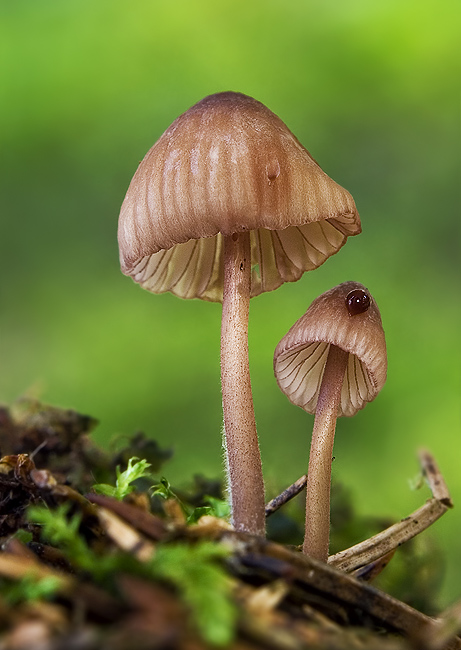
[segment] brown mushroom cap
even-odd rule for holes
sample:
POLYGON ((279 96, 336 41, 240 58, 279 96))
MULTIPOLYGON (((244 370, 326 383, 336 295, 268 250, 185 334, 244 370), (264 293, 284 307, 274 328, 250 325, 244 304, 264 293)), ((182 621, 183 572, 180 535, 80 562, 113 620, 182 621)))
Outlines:
POLYGON ((326 292, 313 301, 307 311, 292 327, 279 343, 274 353, 274 370, 277 382, 290 401, 310 413, 315 413, 319 390, 328 353, 331 343, 349 353, 347 368, 341 391, 341 401, 337 416, 351 416, 375 398, 385 383, 387 371, 386 343, 379 310, 375 302, 365 287, 357 282, 345 282, 326 292), (351 315, 346 304, 346 297, 354 290, 362 290, 370 297, 370 305, 364 312, 351 315))
POLYGON ((343 246, 348 236, 361 233, 360 221, 352 196, 327 176, 281 120, 261 103, 241 93, 227 92, 208 96, 177 118, 148 152, 133 177, 121 209, 118 234, 122 271, 153 293, 170 291, 181 297, 222 301, 223 272, 222 267, 222 235, 251 230, 251 296, 277 288, 284 282, 297 280, 306 271, 317 267, 343 246))

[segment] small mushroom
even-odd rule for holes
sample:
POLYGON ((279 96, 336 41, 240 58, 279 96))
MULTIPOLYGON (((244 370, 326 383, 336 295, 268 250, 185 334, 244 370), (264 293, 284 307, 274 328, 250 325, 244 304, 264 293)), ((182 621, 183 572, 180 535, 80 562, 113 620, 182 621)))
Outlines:
POLYGON ((379 310, 369 291, 361 284, 354 282, 345 282, 316 298, 305 313, 292 327, 279 343, 274 353, 274 371, 278 385, 292 403, 315 415, 308 469, 306 504, 306 525, 303 552, 326 563, 328 557, 330 518, 330 493, 332 454, 337 416, 351 416, 375 398, 385 383, 387 371, 387 360, 385 338, 379 310))
POLYGON ((251 389, 248 358, 248 321, 250 297, 276 288, 285 282, 298 280, 304 272, 317 267, 344 245, 348 236, 358 234, 361 230, 359 217, 351 195, 328 177, 278 117, 258 101, 240 93, 226 92, 208 96, 177 118, 148 152, 135 173, 121 208, 118 235, 122 271, 154 294, 169 291, 180 297, 222 302, 221 369, 225 438, 233 522, 236 528, 262 535, 265 529, 264 488, 251 389))

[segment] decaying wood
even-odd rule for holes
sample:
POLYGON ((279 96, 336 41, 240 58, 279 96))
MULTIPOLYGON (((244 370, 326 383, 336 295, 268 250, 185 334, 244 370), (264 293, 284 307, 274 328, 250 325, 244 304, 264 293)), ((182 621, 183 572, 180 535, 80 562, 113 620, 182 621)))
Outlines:
MULTIPOLYGON (((196 539, 205 537, 212 538, 226 545, 231 551, 229 566, 233 573, 242 579, 270 584, 276 581, 284 581, 287 591, 283 596, 282 601, 293 600, 308 605, 323 603, 323 607, 330 616, 339 609, 345 612, 347 621, 358 623, 366 620, 393 633, 398 633, 410 639, 418 639, 422 629, 428 632, 438 630, 438 622, 409 606, 336 568, 314 560, 300 553, 261 538, 239 533, 222 526, 220 521, 210 517, 206 526, 195 525, 176 532, 184 538, 196 539)), ((447 648, 461 648, 461 641, 455 639, 446 645, 447 648)))
MULTIPOLYGON (((222 542, 231 544, 234 554, 232 564, 242 576, 250 574, 255 578, 270 580, 284 579, 290 586, 290 593, 294 598, 304 600, 308 605, 321 599, 330 608, 330 612, 338 606, 349 614, 350 620, 370 620, 391 632, 397 632, 410 639, 419 636, 421 629, 431 630, 436 624, 435 620, 375 588, 341 571, 277 544, 260 539, 247 537, 241 534, 227 532, 221 538, 222 542)), ((461 648, 461 641, 455 640, 450 648, 461 648)))
POLYGON ((99 506, 98 511, 98 516, 103 527, 107 534, 118 547, 124 551, 130 553, 140 561, 147 561, 153 557, 156 548, 136 530, 117 515, 105 508, 99 506))
POLYGON ((438 617, 426 636, 422 640, 428 650, 441 650, 446 647, 455 636, 461 634, 461 601, 457 601, 438 617))
POLYGON ((167 525, 163 520, 149 512, 140 508, 108 496, 91 493, 85 496, 90 502, 103 507, 115 513, 142 533, 143 533, 151 539, 158 541, 166 538, 168 534, 167 525))
MULTIPOLYGON (((81 530, 99 554, 111 554, 120 549, 142 565, 154 559, 158 545, 176 542, 193 545, 202 540, 212 541, 229 551, 223 560, 239 612, 236 634, 231 650, 350 650, 368 648, 375 650, 461 650, 461 603, 455 605, 437 618, 430 617, 368 584, 365 580, 374 576, 391 558, 396 548, 428 527, 452 506, 448 489, 434 459, 426 450, 420 452, 421 468, 434 496, 408 517, 369 539, 331 557, 328 564, 316 561, 297 551, 268 540, 233 530, 225 520, 203 515, 195 525, 186 525, 184 515, 175 514, 176 502, 167 503, 164 518, 148 511, 147 500, 138 500, 138 505, 95 494, 82 495, 73 487, 64 484, 49 470, 36 468, 32 458, 11 443, 10 448, 16 453, 0 459, 0 489, 4 511, 0 515, 4 533, 0 562, 0 578, 7 581, 53 578, 56 582, 56 595, 53 602, 22 603, 19 607, 11 607, 0 598, 0 650, 34 647, 39 642, 41 650, 128 650, 135 647, 139 650, 208 650, 188 614, 188 608, 171 586, 137 574, 120 573, 113 576, 110 588, 91 582, 91 578, 72 567, 61 550, 41 543, 37 529, 23 517, 29 503, 45 503, 51 508, 66 502, 81 518, 81 530), (21 528, 32 531, 34 538, 27 546, 12 536, 11 532, 21 528)), ((306 477, 302 477, 268 505, 267 514, 274 512, 303 488, 306 477)), ((29 424, 24 438, 42 443, 29 424)), ((66 450, 71 454, 71 434, 66 437, 66 450)), ((58 449, 59 436, 48 437, 58 449)))

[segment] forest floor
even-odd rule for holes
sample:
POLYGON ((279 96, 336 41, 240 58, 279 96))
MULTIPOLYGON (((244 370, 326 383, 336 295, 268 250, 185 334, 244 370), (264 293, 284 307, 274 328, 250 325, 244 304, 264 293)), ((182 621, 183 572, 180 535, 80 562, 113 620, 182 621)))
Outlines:
POLYGON ((452 506, 449 493, 430 453, 421 452, 422 472, 433 496, 401 522, 385 522, 377 518, 357 518, 345 492, 335 487, 332 512, 333 538, 338 549, 362 532, 368 540, 331 556, 327 565, 313 560, 300 553, 301 509, 292 497, 304 487, 302 478, 267 506, 268 538, 264 539, 236 532, 229 524, 220 481, 195 476, 187 489, 175 490, 159 472, 171 454, 139 432, 114 453, 99 449, 90 438, 96 422, 93 418, 26 399, 0 408, 0 650, 199 650, 213 648, 289 650, 320 649, 426 650, 461 649, 461 605, 442 613, 437 611, 437 592, 442 564, 437 549, 426 542, 419 544, 419 534, 452 506))

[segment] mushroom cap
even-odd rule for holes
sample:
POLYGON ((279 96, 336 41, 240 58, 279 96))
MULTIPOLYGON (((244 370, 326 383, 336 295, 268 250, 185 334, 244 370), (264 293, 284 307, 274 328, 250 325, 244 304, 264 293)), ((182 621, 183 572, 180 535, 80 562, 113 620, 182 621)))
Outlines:
POLYGON ((225 92, 206 97, 176 119, 147 153, 134 175, 121 208, 118 235, 122 272, 155 294, 169 290, 180 297, 222 301, 223 272, 222 263, 223 236, 250 230, 252 266, 251 296, 274 289, 284 282, 297 280, 306 271, 317 267, 343 246, 348 236, 361 233, 360 219, 351 195, 327 176, 281 120, 260 102, 241 93, 225 92))
POLYGON ((377 396, 386 381, 387 369, 386 343, 379 310, 373 298, 364 286, 355 282, 345 282, 326 292, 314 300, 306 312, 291 328, 278 344, 274 354, 274 372, 278 385, 292 403, 297 405, 310 413, 315 413, 320 386, 330 345, 335 345, 349 353, 346 371, 342 387, 338 416, 352 416, 377 396), (369 307, 361 313, 354 313, 348 310, 346 299, 350 293, 357 290, 365 292, 370 300, 369 307))

